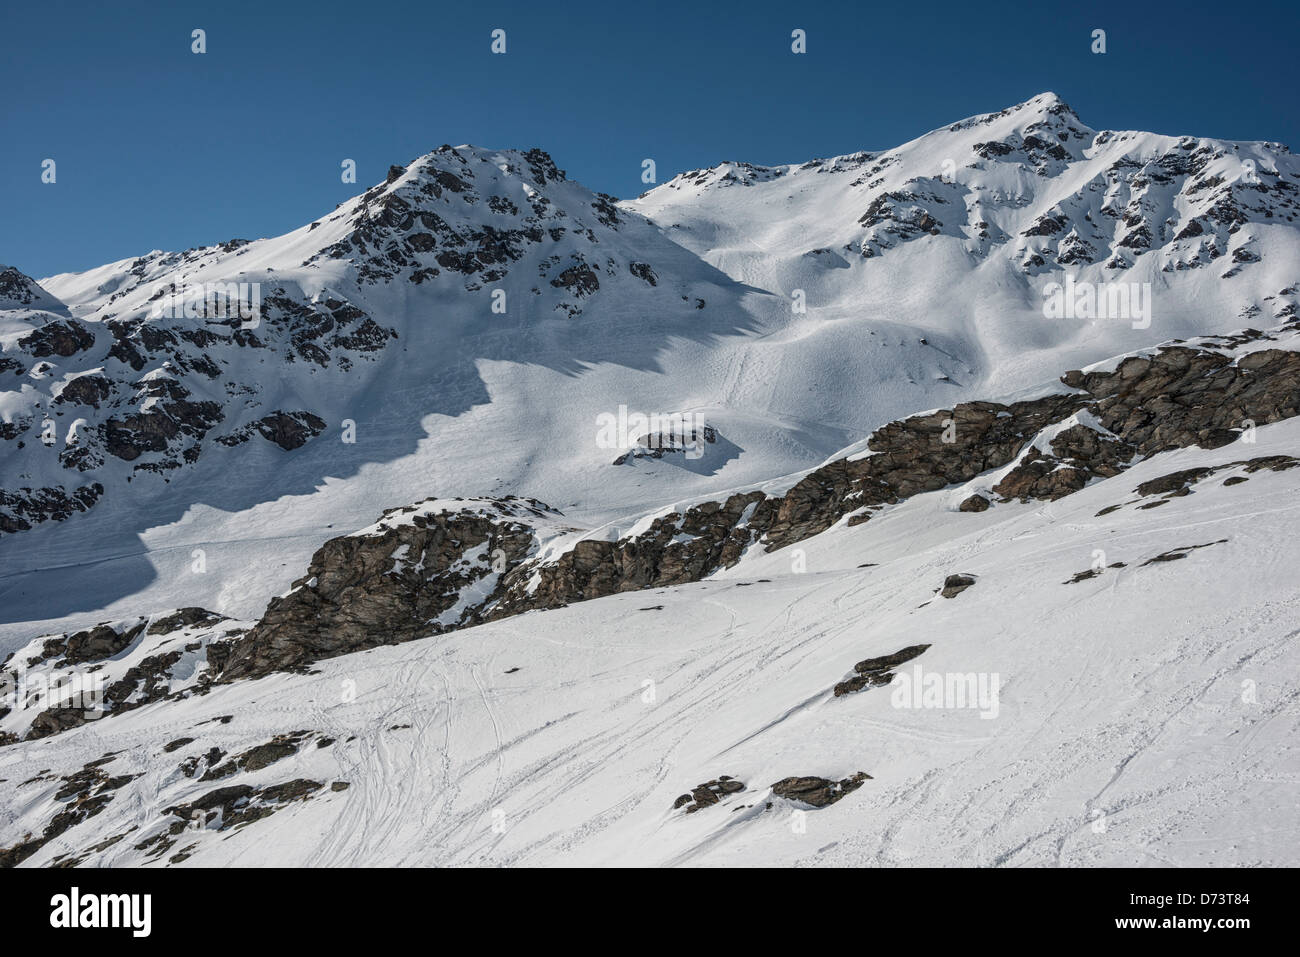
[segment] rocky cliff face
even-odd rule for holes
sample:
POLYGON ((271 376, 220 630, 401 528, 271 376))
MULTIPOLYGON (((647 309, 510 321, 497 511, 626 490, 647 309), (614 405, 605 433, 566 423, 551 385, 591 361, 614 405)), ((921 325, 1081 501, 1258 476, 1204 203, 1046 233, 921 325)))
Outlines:
POLYGON ((398 643, 478 623, 489 599, 499 591, 502 578, 536 552, 541 541, 564 530, 561 514, 535 501, 512 498, 497 500, 432 500, 410 507, 389 510, 375 527, 330 540, 316 553, 307 572, 287 594, 272 601, 262 619, 245 638, 228 647, 212 664, 225 680, 259 676, 273 671, 297 669, 315 660, 382 645, 398 643))

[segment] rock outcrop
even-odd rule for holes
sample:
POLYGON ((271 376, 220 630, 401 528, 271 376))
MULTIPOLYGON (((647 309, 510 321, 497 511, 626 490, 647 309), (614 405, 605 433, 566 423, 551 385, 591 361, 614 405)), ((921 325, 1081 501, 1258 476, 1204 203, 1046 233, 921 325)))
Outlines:
POLYGON ((719 804, 728 796, 745 790, 745 783, 726 775, 720 775, 717 779, 711 780, 695 787, 688 793, 678 796, 673 805, 674 810, 685 808, 685 813, 693 813, 704 808, 719 804))
POLYGON ((315 553, 306 574, 284 595, 272 600, 259 623, 231 647, 229 655, 217 664, 223 680, 258 676, 274 671, 300 668, 313 661, 376 646, 394 644, 480 622, 486 602, 499 592, 501 579, 536 551, 540 540, 564 529, 561 514, 533 500, 509 497, 499 500, 430 500, 409 508, 389 510, 373 528, 330 540, 315 553))
POLYGON ((940 592, 941 597, 950 599, 955 597, 976 583, 976 579, 972 575, 954 574, 946 577, 944 584, 940 592))
POLYGON ((806 804, 815 808, 823 808, 835 803, 862 786, 871 776, 863 772, 857 772, 849 777, 838 781, 814 776, 787 777, 771 785, 773 794, 778 797, 806 804))
POLYGON ((210 680, 209 655, 220 660, 219 647, 244 630, 219 614, 192 607, 161 615, 100 624, 69 634, 39 636, 0 663, 0 745, 20 740, 48 737, 90 722, 118 715, 166 698, 202 690, 210 680))
POLYGON ((833 692, 835 698, 860 691, 867 688, 888 685, 894 676, 892 669, 917 657, 929 649, 930 643, 906 647, 890 655, 864 660, 855 664, 853 676, 835 685, 833 692))

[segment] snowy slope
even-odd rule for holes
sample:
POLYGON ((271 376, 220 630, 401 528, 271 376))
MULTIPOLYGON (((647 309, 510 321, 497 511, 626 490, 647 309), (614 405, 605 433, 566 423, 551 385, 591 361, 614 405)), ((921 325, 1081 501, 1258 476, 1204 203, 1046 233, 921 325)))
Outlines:
MULTIPOLYGON (((1294 808, 1300 775, 1292 744, 1300 717, 1286 678, 1297 669, 1296 496, 1299 470, 1217 473, 1159 509, 1099 510, 1130 500, 1136 484, 1176 470, 1238 461, 1243 447, 1166 453, 1055 503, 1001 506, 995 513, 958 514, 949 491, 921 495, 857 528, 839 527, 805 543, 805 571, 794 572, 789 551, 753 556, 707 583, 604 599, 321 663, 311 674, 243 682, 0 751, 0 775, 7 779, 0 820, 7 842, 39 828, 62 803, 60 789, 112 796, 95 814, 49 842, 26 862, 241 864, 661 864, 1296 865, 1294 808), (896 707, 898 684, 835 698, 830 690, 858 661, 918 644, 932 647, 895 671, 998 675, 997 708, 896 707), (860 770, 872 778, 830 807, 816 808, 770 794, 770 784, 798 774, 841 780, 860 770), (671 809, 677 796, 721 774, 744 782, 745 789, 695 813, 671 809), (948 600, 934 592, 954 572, 971 573, 976 584, 948 600), (1095 563, 1100 548, 1109 567, 1095 577, 1069 583, 1095 563), (250 760, 254 769, 202 774, 250 760), (202 801, 221 787, 232 803, 202 801), (270 816, 248 821, 250 806, 270 816)), ((1254 455, 1297 448, 1300 432, 1295 419, 1260 428, 1254 455)))

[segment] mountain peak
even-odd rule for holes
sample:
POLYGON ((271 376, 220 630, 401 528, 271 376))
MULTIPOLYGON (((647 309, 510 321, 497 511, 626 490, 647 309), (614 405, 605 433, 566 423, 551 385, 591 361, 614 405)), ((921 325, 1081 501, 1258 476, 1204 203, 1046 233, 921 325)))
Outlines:
POLYGON ((1084 126, 1078 115, 1068 103, 1054 92, 1046 91, 1021 104, 1019 109, 1026 109, 1071 121, 1078 126, 1084 126))
POLYGON ((1040 107, 1051 111, 1064 110, 1074 113, 1069 106, 1059 95, 1052 91, 1045 91, 1020 104, 1021 107, 1040 107))
POLYGON ((1081 139, 1089 137, 1096 132, 1085 125, 1074 110, 1057 93, 1046 91, 1020 103, 995 112, 974 115, 944 128, 947 132, 957 132, 982 126, 993 126, 1005 130, 1003 136, 1019 135, 1045 129, 1066 134, 1071 137, 1081 139))

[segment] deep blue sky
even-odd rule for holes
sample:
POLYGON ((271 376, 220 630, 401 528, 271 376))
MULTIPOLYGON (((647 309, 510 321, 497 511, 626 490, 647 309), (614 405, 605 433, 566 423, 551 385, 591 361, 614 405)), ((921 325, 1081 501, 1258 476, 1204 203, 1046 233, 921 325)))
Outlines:
POLYGON ((1065 98, 1091 127, 1300 143, 1295 71, 1298 5, 1292 2, 1199 3, 923 2, 679 2, 675 0, 454 3, 419 0, 276 2, 6 2, 0 21, 0 260, 37 277, 145 253, 276 234, 298 227, 384 177, 388 167, 445 143, 547 149, 572 178, 619 197, 641 193, 641 159, 655 158, 661 183, 680 171, 734 159, 777 164, 893 145, 968 115, 1004 108, 1050 88, 1065 98), (808 54, 790 53, 790 31, 798 26, 808 33, 808 54), (507 55, 489 53, 490 31, 507 29, 507 55), (339 182, 344 157, 359 164, 356 187, 339 182), (1107 29, 1108 53, 1090 53, 1090 32, 1107 29), (191 29, 207 30, 207 54, 191 54, 191 29), (57 160, 57 184, 41 184, 41 161, 57 160))

